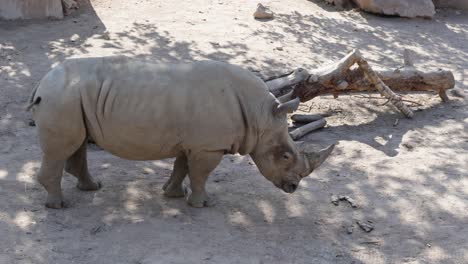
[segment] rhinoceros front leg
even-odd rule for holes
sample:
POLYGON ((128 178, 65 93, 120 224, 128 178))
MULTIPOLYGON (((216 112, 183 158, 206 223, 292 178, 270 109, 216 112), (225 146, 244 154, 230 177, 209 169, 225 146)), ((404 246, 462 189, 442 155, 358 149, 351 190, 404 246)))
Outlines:
POLYGON ((198 152, 200 153, 193 154, 188 157, 188 161, 189 175, 191 190, 192 191, 187 200, 188 204, 194 207, 199 207, 210 206, 214 205, 214 201, 209 198, 205 190, 206 181, 209 175, 216 167, 220 162, 224 152, 198 152))
POLYGON ((180 155, 182 156, 177 157, 174 163, 173 171, 169 180, 164 184, 163 188, 165 196, 170 197, 184 197, 186 193, 186 189, 183 185, 183 181, 188 173, 188 169, 187 158, 185 155, 180 155))
POLYGON ((95 182, 89 172, 87 164, 87 154, 86 150, 87 144, 86 140, 81 146, 66 162, 65 171, 71 174, 77 178, 78 182, 77 186, 80 190, 87 191, 92 191, 100 189, 102 183, 98 182, 95 182))
POLYGON ((65 163, 65 160, 56 160, 44 155, 41 167, 38 176, 38 180, 41 185, 45 188, 48 193, 46 203, 46 207, 51 208, 57 209, 61 208, 65 206, 63 199, 61 187, 61 181, 64 167, 65 163))

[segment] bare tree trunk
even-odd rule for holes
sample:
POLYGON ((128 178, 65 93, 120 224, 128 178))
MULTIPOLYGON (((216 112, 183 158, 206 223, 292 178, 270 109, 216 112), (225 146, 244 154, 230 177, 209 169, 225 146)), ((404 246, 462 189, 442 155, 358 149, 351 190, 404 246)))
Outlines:
POLYGON ((303 102, 310 100, 317 96, 327 94, 333 94, 336 98, 339 94, 357 92, 369 92, 378 91, 385 97, 407 117, 412 117, 412 113, 410 109, 404 105, 401 97, 392 91, 411 92, 409 91, 437 92, 444 102, 447 100, 446 90, 453 88, 455 84, 454 77, 452 72, 443 70, 426 72, 420 71, 414 68, 408 51, 405 51, 404 58, 404 67, 391 71, 374 72, 358 51, 352 51, 339 61, 333 64, 309 71, 302 69, 298 69, 285 76, 265 81, 270 90, 276 97, 287 93, 292 92, 291 98, 298 97, 303 102), (354 69, 350 68, 356 64, 359 66, 354 69))

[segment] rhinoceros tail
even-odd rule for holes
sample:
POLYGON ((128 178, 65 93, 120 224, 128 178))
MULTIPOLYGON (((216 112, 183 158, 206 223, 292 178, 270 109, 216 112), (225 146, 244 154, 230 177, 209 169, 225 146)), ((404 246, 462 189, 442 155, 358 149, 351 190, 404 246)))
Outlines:
POLYGON ((31 95, 29 99, 28 105, 26 107, 26 111, 30 111, 34 105, 40 104, 41 98, 40 96, 36 98, 35 99, 36 92, 39 86, 40 85, 36 85, 31 94, 31 95))

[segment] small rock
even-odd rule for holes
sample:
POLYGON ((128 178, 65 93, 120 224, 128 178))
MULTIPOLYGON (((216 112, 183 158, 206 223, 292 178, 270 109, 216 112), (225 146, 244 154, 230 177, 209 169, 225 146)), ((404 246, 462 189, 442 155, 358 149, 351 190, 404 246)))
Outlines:
POLYGON ((28 125, 32 127, 35 127, 36 125, 34 120, 32 119, 31 118, 28 122, 28 125))
POLYGON ((273 12, 267 7, 263 6, 260 2, 257 6, 257 10, 255 11, 253 15, 255 19, 272 19, 274 16, 273 12))
POLYGON ((90 230, 90 234, 92 235, 96 235, 96 234, 101 232, 104 231, 105 231, 106 227, 105 229, 105 225, 101 225, 103 224, 96 226, 90 230))
POLYGON ((73 34, 70 39, 71 42, 75 42, 79 40, 80 38, 81 37, 77 34, 73 34))
POLYGON ((340 205, 339 204, 339 200, 340 200, 338 196, 334 195, 332 195, 331 198, 331 203, 332 203, 336 206, 340 205))
POLYGON ((414 149, 414 145, 411 143, 403 143, 402 145, 406 148, 411 151, 412 150, 414 149))
POLYGON ((350 204, 352 208, 357 208, 358 206, 355 202, 351 197, 345 195, 341 195, 337 196, 336 195, 332 195, 331 198, 331 202, 336 206, 340 205, 339 204, 339 201, 346 201, 350 204))
POLYGON ((102 34, 102 38, 105 40, 110 40, 110 36, 108 32, 106 32, 102 34))
POLYGON ((364 221, 356 221, 356 222, 361 229, 368 233, 372 231, 374 228, 374 227, 370 221, 362 222, 364 221))
POLYGON ((276 50, 281 51, 283 51, 283 47, 276 47, 276 50))
POLYGON ((347 227, 346 230, 347 234, 352 234, 354 230, 354 227, 351 225, 347 227))

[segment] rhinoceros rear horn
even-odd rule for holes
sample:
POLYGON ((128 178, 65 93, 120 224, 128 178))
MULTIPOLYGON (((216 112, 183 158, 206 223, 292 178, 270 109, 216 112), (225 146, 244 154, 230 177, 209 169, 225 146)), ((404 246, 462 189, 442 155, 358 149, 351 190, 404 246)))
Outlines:
POLYGON ((276 115, 286 113, 291 113, 297 110, 299 106, 300 102, 300 100, 299 98, 295 98, 286 102, 275 105, 273 112, 276 115))
POLYGON ((308 152, 304 153, 306 156, 309 162, 311 170, 313 170, 317 168, 326 160, 333 150, 336 144, 333 144, 328 147, 317 152, 308 152))

